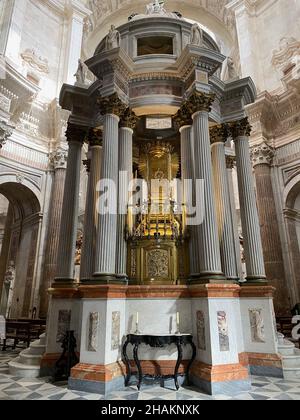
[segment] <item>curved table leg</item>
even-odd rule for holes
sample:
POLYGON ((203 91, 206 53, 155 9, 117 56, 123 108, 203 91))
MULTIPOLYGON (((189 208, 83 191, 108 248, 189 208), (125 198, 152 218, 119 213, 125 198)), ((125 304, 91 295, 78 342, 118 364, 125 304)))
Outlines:
POLYGON ((138 384, 137 386, 139 391, 140 391, 142 382, 143 376, 141 365, 138 356, 138 351, 139 345, 137 342, 134 346, 133 355, 134 353, 134 358, 138 371, 138 384))
POLYGON ((127 374, 125 380, 125 386, 127 387, 129 384, 131 377, 131 368, 129 359, 127 353, 127 348, 130 342, 128 338, 124 344, 122 352, 123 356, 123 359, 125 363, 127 370, 127 374))
POLYGON ((196 358, 197 352, 196 346, 195 345, 193 341, 191 341, 190 344, 192 348, 193 351, 192 358, 188 365, 186 375, 187 384, 190 385, 190 370, 196 358))
POLYGON ((182 344, 179 342, 177 342, 178 357, 177 362, 175 369, 174 379, 176 388, 178 391, 180 387, 178 381, 178 374, 179 370, 183 357, 182 344))

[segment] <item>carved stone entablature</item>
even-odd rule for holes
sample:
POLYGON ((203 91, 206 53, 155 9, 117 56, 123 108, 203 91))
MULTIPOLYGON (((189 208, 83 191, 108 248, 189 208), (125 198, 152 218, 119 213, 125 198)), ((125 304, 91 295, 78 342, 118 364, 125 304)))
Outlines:
POLYGON ((122 102, 117 93, 115 93, 107 97, 102 97, 98 99, 98 103, 100 108, 100 111, 101 115, 112 114, 116 115, 120 117, 122 116, 126 109, 126 105, 122 102))
POLYGON ((84 126, 80 126, 72 123, 68 123, 68 125, 66 133, 67 141, 70 142, 79 142, 84 143, 86 140, 89 128, 84 126))
POLYGON ((258 146, 253 147, 251 150, 251 156, 253 167, 255 167, 259 165, 268 165, 268 166, 272 165, 275 154, 274 149, 264 142, 258 146))
POLYGON ((39 72, 42 73, 48 74, 49 72, 49 64, 47 58, 40 56, 34 49, 28 48, 22 54, 21 52, 21 56, 25 63, 27 63, 30 67, 39 72))
POLYGON ((136 114, 132 111, 132 109, 128 107, 122 115, 120 121, 120 127, 126 128, 124 127, 130 128, 134 130, 139 119, 136 114))
POLYGON ((283 73, 288 70, 291 66, 296 64, 295 58, 300 58, 300 41, 298 41, 292 37, 284 37, 280 40, 279 49, 274 51, 272 61, 273 66, 283 73))
POLYGON ((201 92, 194 91, 190 96, 186 102, 187 109, 188 109, 191 114, 193 114, 197 112, 202 111, 210 112, 214 101, 215 101, 215 95, 213 94, 205 94, 201 92))
POLYGON ((66 169, 67 165, 68 151, 61 148, 59 148, 50 154, 49 159, 50 163, 54 170, 61 169, 66 169))
POLYGON ((102 146, 103 138, 103 133, 102 129, 95 128, 91 128, 88 135, 88 141, 91 147, 98 146, 102 146))
POLYGON ((0 121, 0 149, 1 149, 13 132, 13 127, 2 121, 0 121))
POLYGON ((247 117, 244 119, 230 123, 229 126, 230 131, 233 138, 234 139, 236 139, 238 137, 244 136, 248 137, 251 135, 251 131, 252 129, 247 117))
POLYGON ((215 126, 211 128, 210 129, 210 136, 211 144, 223 142, 223 143, 227 142, 229 136, 231 135, 228 124, 220 124, 222 125, 215 126))

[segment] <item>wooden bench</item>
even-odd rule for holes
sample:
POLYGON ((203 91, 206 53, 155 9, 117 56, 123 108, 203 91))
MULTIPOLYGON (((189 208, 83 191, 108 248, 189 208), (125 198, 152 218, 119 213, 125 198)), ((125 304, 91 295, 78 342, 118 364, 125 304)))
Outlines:
POLYGON ((6 321, 6 337, 3 341, 3 346, 2 351, 6 351, 7 347, 11 347, 14 349, 18 346, 19 342, 24 342, 28 348, 31 342, 38 339, 45 331, 46 325, 46 320, 28 320, 22 319, 12 320, 10 319, 6 321), (7 340, 13 340, 13 346, 7 346, 7 340))

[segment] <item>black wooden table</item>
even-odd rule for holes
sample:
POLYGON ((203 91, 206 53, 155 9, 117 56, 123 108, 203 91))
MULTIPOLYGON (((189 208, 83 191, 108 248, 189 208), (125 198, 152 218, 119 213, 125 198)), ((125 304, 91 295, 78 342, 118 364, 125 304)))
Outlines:
POLYGON ((130 380, 132 376, 132 372, 130 362, 128 357, 127 350, 129 344, 133 345, 133 350, 134 360, 138 370, 138 390, 140 390, 143 379, 149 376, 143 374, 138 352, 140 345, 143 344, 147 345, 153 348, 163 348, 175 344, 177 347, 178 353, 178 357, 175 369, 174 375, 170 376, 157 376, 160 378, 174 378, 176 389, 180 388, 178 381, 180 365, 183 359, 183 346, 190 345, 192 348, 192 358, 189 363, 187 368, 186 375, 187 382, 189 383, 189 375, 191 367, 196 358, 196 347, 193 341, 193 336, 189 334, 163 335, 153 335, 133 334, 127 335, 127 337, 123 347, 123 356, 127 369, 127 374, 125 382, 125 386, 129 386, 130 380))

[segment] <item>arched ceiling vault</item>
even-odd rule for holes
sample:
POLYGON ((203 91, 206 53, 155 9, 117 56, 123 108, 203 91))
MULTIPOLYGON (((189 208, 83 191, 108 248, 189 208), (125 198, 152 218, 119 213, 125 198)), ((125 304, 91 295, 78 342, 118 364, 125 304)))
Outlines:
MULTIPOLYGON (((230 55, 235 50, 237 50, 237 44, 235 24, 235 18, 225 7, 229 0, 187 0, 183 1, 173 0, 165 0, 165 8, 169 11, 179 11, 185 18, 199 22, 215 34, 217 39, 220 44, 222 52, 226 55, 230 55)), ((85 38, 83 46, 84 58, 88 58, 92 56, 96 48, 100 42, 107 34, 111 25, 119 26, 127 22, 129 16, 133 13, 144 13, 146 9, 146 5, 150 3, 150 0, 87 0, 87 6, 92 10, 92 14, 85 26, 85 38)))

